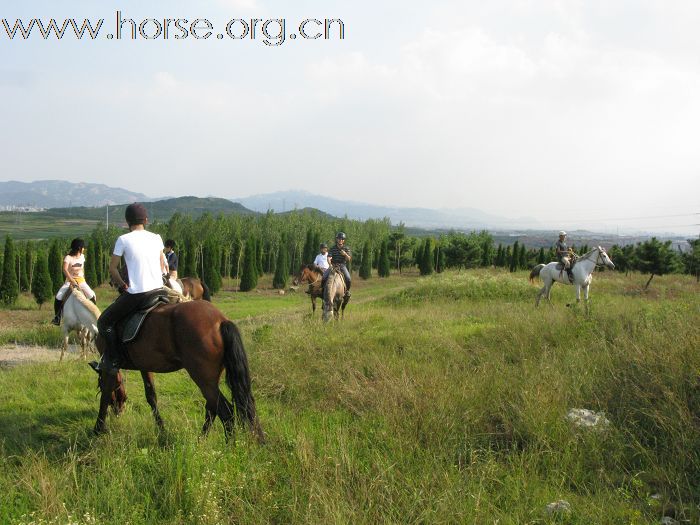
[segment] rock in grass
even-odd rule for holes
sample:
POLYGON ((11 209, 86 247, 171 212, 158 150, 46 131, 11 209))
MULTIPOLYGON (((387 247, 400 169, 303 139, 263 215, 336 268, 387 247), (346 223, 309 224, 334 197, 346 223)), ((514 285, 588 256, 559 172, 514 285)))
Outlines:
POLYGON ((584 428, 598 429, 599 430, 604 429, 609 426, 610 422, 607 418, 604 417, 603 413, 599 413, 586 409, 578 409, 574 408, 569 411, 566 418, 576 426, 584 428))
POLYGON ((564 500, 558 500, 547 505, 546 510, 548 514, 560 514, 567 513, 571 512, 571 507, 570 503, 564 500))
POLYGON ((659 522, 663 525, 677 525, 679 522, 673 518, 668 516, 664 516, 659 522))

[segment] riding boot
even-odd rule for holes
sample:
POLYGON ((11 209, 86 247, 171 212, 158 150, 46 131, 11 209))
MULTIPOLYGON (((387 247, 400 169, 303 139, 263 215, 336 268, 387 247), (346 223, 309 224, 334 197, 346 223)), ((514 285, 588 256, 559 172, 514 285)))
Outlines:
POLYGON ((104 371, 109 374, 116 374, 119 370, 118 347, 119 343, 116 331, 114 327, 110 327, 103 333, 106 343, 105 350, 97 367, 93 367, 97 371, 104 371))
POLYGON ((350 284, 352 283, 347 283, 346 281, 346 290, 343 298, 350 299, 351 295, 350 288, 350 284))
POLYGON ((55 298, 54 303, 54 310, 55 316, 51 323, 57 326, 61 326, 60 325, 62 314, 63 301, 55 298))
POLYGON ((573 283, 574 281, 573 273, 571 268, 566 268, 566 272, 567 272, 570 283, 573 283))

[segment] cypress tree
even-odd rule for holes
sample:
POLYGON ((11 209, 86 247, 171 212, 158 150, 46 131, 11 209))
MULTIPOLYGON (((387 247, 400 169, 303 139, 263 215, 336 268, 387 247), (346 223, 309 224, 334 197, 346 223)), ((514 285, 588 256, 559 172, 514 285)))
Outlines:
POLYGON ((256 239, 255 249, 256 259, 255 259, 258 275, 260 277, 264 275, 263 266, 263 244, 262 239, 256 239))
POLYGON ((503 261, 502 263, 503 257, 503 249, 502 244, 499 243, 497 250, 495 261, 495 267, 499 267, 503 266, 503 261))
POLYGON ((360 278, 365 279, 370 279, 372 273, 371 249, 369 241, 364 246, 362 252, 362 259, 360 268, 359 273, 360 278))
POLYGON ((445 252, 444 247, 440 249, 439 248, 438 257, 437 259, 438 261, 437 273, 441 273, 445 270, 446 266, 446 256, 445 252))
POLYGON ((203 247, 203 266, 202 279, 207 285, 212 295, 221 289, 222 281, 219 271, 219 252, 218 247, 214 242, 210 240, 203 247))
POLYGON ((518 261, 518 267, 522 269, 528 268, 527 267, 527 252, 526 248, 524 244, 522 244, 520 248, 520 251, 518 261))
POLYGON ((545 261, 546 261, 545 256, 544 248, 542 247, 541 247, 538 254, 537 261, 538 264, 546 264, 545 261))
MULTIPOLYGON (((287 258, 286 242, 283 236, 279 243, 276 261, 276 265, 273 281, 273 287, 277 289, 283 289, 286 287, 289 275, 288 271, 289 265, 287 258)), ((307 235, 307 240, 310 244, 314 240, 307 235)))
POLYGON ((515 240, 512 250, 509 263, 509 271, 514 273, 517 269, 518 265, 518 260, 520 252, 519 247, 519 242, 515 240))
POLYGON ((37 252, 36 268, 34 274, 31 291, 37 303, 40 307, 53 296, 53 286, 49 272, 47 254, 43 251, 37 252))
POLYGON ((31 291, 32 288, 34 269, 36 261, 36 257, 34 253, 34 248, 32 243, 28 241, 25 247, 25 265, 27 273, 28 281, 28 285, 27 290, 31 291))
POLYGON ((420 275, 428 275, 432 274, 434 270, 433 257, 433 246, 431 238, 427 238, 424 245, 424 250, 422 258, 423 262, 423 269, 420 275))
POLYGON ((256 260, 256 246, 255 239, 251 236, 246 244, 244 251, 244 257, 242 274, 239 288, 242 292, 253 290, 257 286, 258 274, 256 260))
POLYGON ((21 292, 26 292, 30 291, 29 281, 28 270, 26 263, 27 253, 27 249, 28 243, 25 243, 22 249, 18 247, 17 254, 18 276, 19 284, 19 288, 21 292))
POLYGON ((105 282, 106 278, 106 274, 104 262, 104 256, 103 252, 102 243, 99 239, 95 239, 93 243, 93 253, 87 255, 94 259, 95 269, 96 286, 98 286, 105 282))
POLYGON ((388 254, 388 244, 387 240, 384 240, 381 245, 378 266, 378 273, 379 277, 388 277, 390 274, 390 264, 388 254))
POLYGON ((53 292, 57 292, 60 287, 65 282, 65 277, 63 273, 63 261, 64 257, 61 250, 60 242, 56 239, 51 245, 48 256, 49 271, 51 276, 51 282, 55 288, 53 292))
POLYGON ((313 249, 312 258, 310 262, 312 262, 317 254, 320 253, 320 244, 321 242, 320 237, 320 233, 316 232, 313 237, 313 249))
POLYGON ((85 264, 85 278, 89 286, 94 287, 98 285, 96 274, 95 259, 93 252, 94 243, 90 243, 86 249, 85 264))
POLYGON ((312 229, 308 229, 306 234, 306 238, 303 250, 303 259, 302 264, 307 264, 313 262, 315 254, 316 246, 314 246, 314 239, 312 229))
POLYGON ((0 285, 0 300, 7 305, 11 305, 15 303, 19 293, 19 284, 17 280, 15 254, 14 244, 11 237, 7 234, 5 241, 5 245, 3 261, 2 281, 0 285))

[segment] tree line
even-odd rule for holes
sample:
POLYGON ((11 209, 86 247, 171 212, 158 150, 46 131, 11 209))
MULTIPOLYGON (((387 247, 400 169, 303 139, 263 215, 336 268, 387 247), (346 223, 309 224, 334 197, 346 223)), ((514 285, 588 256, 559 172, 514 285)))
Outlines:
MULTIPOLYGON (((436 237, 407 236, 403 224, 392 226, 388 219, 361 221, 331 218, 317 213, 301 211, 282 214, 268 213, 260 216, 206 215, 196 218, 176 213, 169 221, 148 226, 150 230, 175 241, 179 260, 178 275, 200 277, 215 294, 221 287, 223 278, 238 280, 239 291, 255 290, 261 275, 272 274, 274 288, 285 289, 290 276, 315 259, 321 242, 332 243, 336 232, 345 231, 353 257, 350 271, 357 270, 360 278, 369 279, 376 273, 381 278, 416 267, 423 276, 448 270, 487 267, 502 268, 512 272, 531 268, 535 265, 555 260, 554 248, 529 248, 517 240, 511 245, 495 244, 493 237, 486 231, 466 233, 452 232, 436 237)), ((49 300, 63 283, 62 263, 71 239, 61 239, 16 243, 7 235, 4 245, 0 278, 0 301, 11 306, 21 292, 31 292, 39 306, 49 300)), ((609 252, 619 272, 639 271, 650 276, 647 286, 655 275, 679 272, 690 273, 700 280, 700 239, 690 240, 691 249, 684 254, 672 249, 670 241, 662 242, 654 238, 636 245, 612 246, 609 252)), ((126 231, 113 225, 108 228, 99 225, 86 239, 86 280, 93 288, 109 281, 108 267, 111 251, 118 236, 126 231)), ((581 254, 588 252, 588 245, 573 248, 581 254)))

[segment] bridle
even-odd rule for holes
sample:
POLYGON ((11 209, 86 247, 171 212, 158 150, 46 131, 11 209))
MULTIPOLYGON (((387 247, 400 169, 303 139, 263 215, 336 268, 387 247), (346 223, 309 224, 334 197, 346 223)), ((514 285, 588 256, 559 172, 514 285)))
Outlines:
POLYGON ((577 262, 579 262, 582 260, 590 260, 590 256, 593 251, 597 252, 595 263, 595 267, 600 267, 607 266, 604 257, 603 259, 603 254, 606 253, 604 249, 599 247, 596 247, 587 254, 580 257, 577 262))

